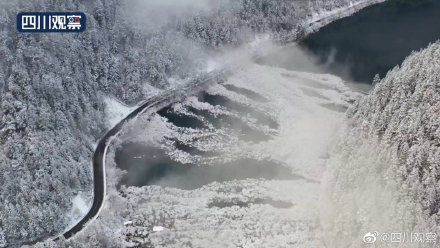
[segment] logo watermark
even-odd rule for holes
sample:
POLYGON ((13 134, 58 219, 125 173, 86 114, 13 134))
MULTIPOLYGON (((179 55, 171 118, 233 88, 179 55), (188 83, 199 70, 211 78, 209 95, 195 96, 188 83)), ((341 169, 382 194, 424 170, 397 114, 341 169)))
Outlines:
POLYGON ((370 233, 372 232, 369 232, 365 234, 363 238, 363 242, 369 244, 375 243, 378 235, 378 233, 376 232, 370 233))
POLYGON ((17 15, 17 30, 20 32, 83 32, 86 27, 86 17, 84 13, 80 12, 22 12, 17 15))
POLYGON ((399 232, 387 233, 371 232, 367 232, 363 237, 363 242, 367 244, 373 244, 376 242, 402 243, 429 243, 433 244, 438 242, 438 238, 436 233, 417 233, 399 232))

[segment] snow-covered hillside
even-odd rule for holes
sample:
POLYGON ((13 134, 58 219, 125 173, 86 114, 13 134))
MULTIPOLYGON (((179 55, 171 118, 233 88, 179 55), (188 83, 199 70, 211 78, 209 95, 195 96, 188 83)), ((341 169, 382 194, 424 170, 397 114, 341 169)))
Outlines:
MULTIPOLYGON (((340 140, 330 154, 327 173, 324 181, 322 202, 326 208, 322 212, 321 217, 327 247, 361 247, 363 236, 367 233, 406 233, 407 239, 403 247, 433 247, 432 243, 411 242, 414 234, 425 234, 433 233, 439 235, 439 205, 440 127, 440 89, 440 43, 436 42, 425 49, 414 53, 406 59, 400 67, 395 67, 382 79, 376 78, 374 90, 355 104, 348 112, 349 123, 341 135, 340 140)), ((376 242, 376 247, 389 247, 390 242, 376 242)))

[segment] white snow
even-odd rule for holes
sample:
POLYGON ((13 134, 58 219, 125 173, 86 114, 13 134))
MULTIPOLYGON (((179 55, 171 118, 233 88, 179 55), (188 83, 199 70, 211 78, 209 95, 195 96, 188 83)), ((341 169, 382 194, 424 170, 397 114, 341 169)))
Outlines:
POLYGON ((72 200, 73 206, 74 211, 79 211, 77 212, 83 215, 86 214, 89 209, 89 204, 87 204, 87 200, 83 198, 84 197, 80 194, 79 194, 72 200))
POLYGON ((237 152, 270 155, 274 158, 284 162, 292 168, 294 172, 308 178, 313 178, 319 180, 323 169, 328 147, 334 135, 344 118, 344 114, 324 107, 325 104, 337 104, 348 107, 346 100, 346 95, 355 95, 338 77, 326 74, 317 74, 284 70, 267 66, 252 65, 233 76, 228 82, 235 85, 252 89, 270 97, 272 108, 277 111, 280 127, 279 134, 270 141, 244 147, 241 143, 237 148, 237 152), (327 99, 310 96, 304 93, 305 88, 327 99))
POLYGON ((209 73, 217 69, 219 66, 217 62, 213 60, 208 60, 206 63, 206 72, 209 73))
POLYGON ((164 230, 165 230, 165 228, 161 226, 154 226, 153 228, 153 232, 160 232, 164 230))
POLYGON ((65 232, 71 228, 79 222, 87 213, 91 207, 92 203, 92 197, 83 192, 79 192, 72 200, 72 207, 70 211, 70 214, 68 215, 71 219, 69 225, 65 228, 65 232))
POLYGON ((262 44, 269 42, 270 42, 270 38, 271 38, 269 34, 263 34, 259 35, 256 35, 255 39, 251 42, 249 44, 251 48, 258 49, 261 45, 262 44))
POLYGON ((107 123, 109 128, 113 127, 114 126, 118 123, 136 108, 136 106, 130 107, 113 98, 109 97, 105 97, 104 101, 106 105, 105 112, 107 119, 107 123))

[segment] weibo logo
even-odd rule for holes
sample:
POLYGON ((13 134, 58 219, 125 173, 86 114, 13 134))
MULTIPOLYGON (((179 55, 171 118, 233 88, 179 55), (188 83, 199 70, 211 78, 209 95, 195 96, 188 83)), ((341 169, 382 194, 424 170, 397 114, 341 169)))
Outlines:
POLYGON ((372 244, 375 243, 378 235, 379 234, 376 232, 371 233, 369 232, 365 234, 363 238, 363 242, 368 244, 372 244))

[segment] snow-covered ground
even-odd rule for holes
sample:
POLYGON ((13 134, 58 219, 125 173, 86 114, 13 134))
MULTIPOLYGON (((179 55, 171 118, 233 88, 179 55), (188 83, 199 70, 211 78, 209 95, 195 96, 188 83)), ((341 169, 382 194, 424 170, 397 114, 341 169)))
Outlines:
POLYGON ((243 149, 249 149, 256 154, 269 154, 275 159, 285 162, 295 173, 308 178, 319 180, 327 153, 327 149, 333 135, 343 119, 343 111, 349 106, 348 102, 357 95, 344 85, 342 80, 335 76, 324 74, 315 74, 291 71, 264 66, 254 65, 245 69, 229 80, 232 84, 252 89, 262 93, 270 99, 270 103, 277 112, 279 125, 280 123, 279 133, 275 138, 266 142, 248 146, 243 149))
POLYGON ((132 106, 132 107, 128 106, 113 98, 109 97, 105 97, 104 101, 106 105, 105 112, 107 119, 107 125, 110 129, 111 128, 117 124, 117 123, 123 119, 136 108, 136 106, 132 106))
POLYGON ((71 218, 71 220, 70 224, 66 227, 65 231, 69 230, 72 227, 80 221, 87 213, 91 207, 92 205, 93 197, 90 195, 85 194, 81 192, 80 192, 73 198, 72 203, 72 208, 69 214, 71 218))

